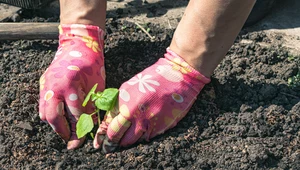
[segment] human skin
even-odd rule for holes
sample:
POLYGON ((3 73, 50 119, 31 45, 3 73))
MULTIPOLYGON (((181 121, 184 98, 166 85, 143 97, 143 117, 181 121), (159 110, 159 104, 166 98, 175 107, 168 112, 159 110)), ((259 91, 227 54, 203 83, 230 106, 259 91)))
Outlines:
POLYGON ((105 30, 106 10, 107 5, 107 1, 105 0, 75 0, 77 1, 71 0, 60 0, 60 24, 81 24, 98 26, 103 30, 105 30))
POLYGON ((243 1, 237 0, 190 0, 190 1, 180 22, 174 34, 172 41, 170 45, 170 49, 182 57, 193 67, 204 75, 210 77, 217 66, 224 57, 234 41, 245 22, 253 7, 256 1, 257 0, 247 0, 243 1))

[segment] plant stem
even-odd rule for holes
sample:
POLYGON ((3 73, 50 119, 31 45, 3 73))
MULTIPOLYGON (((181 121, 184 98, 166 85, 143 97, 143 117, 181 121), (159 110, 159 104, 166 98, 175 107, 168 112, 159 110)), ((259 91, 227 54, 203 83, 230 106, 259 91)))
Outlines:
POLYGON ((100 126, 101 121, 100 116, 99 110, 97 113, 98 115, 98 125, 100 126))
POLYGON ((98 112, 96 111, 90 114, 90 116, 92 116, 96 113, 98 112))

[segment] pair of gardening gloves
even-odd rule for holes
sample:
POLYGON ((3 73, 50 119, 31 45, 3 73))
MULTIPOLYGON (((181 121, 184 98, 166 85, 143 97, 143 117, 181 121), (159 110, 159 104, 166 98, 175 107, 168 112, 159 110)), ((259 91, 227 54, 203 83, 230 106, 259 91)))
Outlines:
MULTIPOLYGON (((106 153, 114 151, 119 146, 128 146, 140 140, 148 140, 158 135, 175 126, 188 112, 204 85, 209 83, 210 79, 204 76, 190 66, 179 56, 167 48, 164 58, 160 58, 156 63, 142 71, 126 82, 122 84, 119 90, 119 99, 115 108, 106 114, 95 136, 93 143, 95 148, 101 148, 106 153)), ((96 91, 103 91, 105 87, 104 44, 104 31, 98 27, 89 25, 72 24, 70 25, 59 25, 59 46, 55 56, 51 64, 40 78, 40 93, 39 114, 41 119, 47 122, 67 143, 67 149, 74 149, 82 145, 85 139, 84 137, 79 139, 76 134, 76 124, 79 118, 82 113, 91 113, 96 109, 90 101, 85 108, 82 105, 84 98, 93 86, 98 83, 96 91)))

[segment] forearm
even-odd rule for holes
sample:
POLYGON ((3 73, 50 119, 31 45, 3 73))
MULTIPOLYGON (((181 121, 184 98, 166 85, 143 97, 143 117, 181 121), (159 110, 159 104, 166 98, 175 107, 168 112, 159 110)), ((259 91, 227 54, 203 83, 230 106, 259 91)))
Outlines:
POLYGON ((242 27, 255 3, 255 0, 247 0, 243 1, 237 0, 191 0, 175 32, 170 48, 185 59, 187 62, 199 71, 206 76, 210 76, 213 72, 213 71, 228 51, 242 27))
POLYGON ((60 12, 61 10, 60 19, 60 23, 63 24, 82 24, 99 26, 100 28, 104 30, 105 26, 106 12, 106 0, 60 0, 60 12))

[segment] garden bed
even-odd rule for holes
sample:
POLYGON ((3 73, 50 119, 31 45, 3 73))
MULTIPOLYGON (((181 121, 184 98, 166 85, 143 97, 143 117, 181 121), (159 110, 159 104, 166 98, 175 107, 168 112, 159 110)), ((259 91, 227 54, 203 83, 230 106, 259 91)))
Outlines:
MULTIPOLYGON (((300 101, 299 84, 292 82, 288 83, 288 79, 299 74, 299 57, 291 56, 288 51, 279 46, 263 46, 270 39, 263 32, 253 33, 243 30, 226 56, 215 71, 211 83, 204 88, 187 116, 174 128, 148 142, 138 143, 128 148, 122 148, 111 154, 104 154, 92 148, 92 139, 88 139, 84 146, 74 151, 68 151, 65 144, 54 132, 49 125, 39 120, 38 111, 39 78, 51 62, 58 45, 58 40, 28 41, 24 40, 12 41, 0 41, 0 146, 0 169, 130 169, 294 169, 300 169, 300 101)), ((125 81, 152 64, 162 57, 171 40, 174 30, 163 29, 156 25, 148 24, 144 26, 150 28, 150 34, 155 37, 154 42, 133 23, 111 19, 107 21, 105 50, 107 79, 107 87, 113 87, 117 88, 125 81)))

